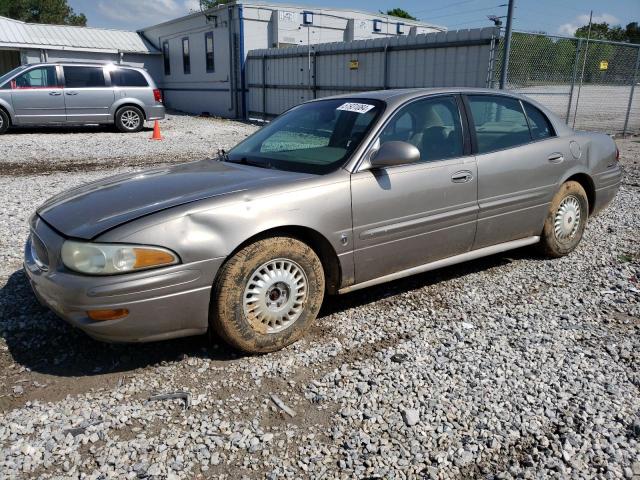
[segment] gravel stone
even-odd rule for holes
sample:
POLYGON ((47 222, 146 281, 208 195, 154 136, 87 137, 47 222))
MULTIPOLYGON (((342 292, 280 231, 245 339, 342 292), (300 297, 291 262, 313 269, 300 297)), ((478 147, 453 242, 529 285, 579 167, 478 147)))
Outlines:
POLYGON ((113 345, 93 341, 38 305, 21 269, 22 250, 28 231, 27 218, 46 198, 65 189, 112 174, 159 164, 193 160, 230 146, 256 127, 232 121, 173 114, 162 125, 165 142, 148 142, 149 131, 130 136, 93 128, 45 131, 26 130, 1 136, 0 202, 0 478, 208 478, 445 479, 632 478, 640 476, 640 242, 640 139, 618 140, 625 172, 621 190, 609 208, 589 221, 583 242, 573 254, 558 260, 545 260, 527 248, 327 299, 319 319, 307 337, 278 353, 246 357, 205 336, 141 345, 113 345), (189 391, 193 402, 187 411, 180 399, 147 403, 152 394, 189 391), (273 393, 298 413, 295 418, 284 415, 271 399, 273 393))

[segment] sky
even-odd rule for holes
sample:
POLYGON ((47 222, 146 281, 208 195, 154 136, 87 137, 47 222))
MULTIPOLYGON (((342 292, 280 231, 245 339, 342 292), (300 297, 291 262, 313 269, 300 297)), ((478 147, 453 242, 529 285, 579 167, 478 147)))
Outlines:
MULTIPOLYGON (((577 27, 588 23, 590 9, 594 11, 594 21, 625 25, 632 21, 640 21, 640 0, 515 0, 514 29, 564 35, 572 35, 577 27)), ((399 0, 395 1, 371 0, 352 0, 348 3, 343 0, 291 0, 287 1, 271 0, 275 3, 285 3, 315 6, 350 8, 374 12, 397 7, 404 9, 425 22, 446 26, 450 29, 464 29, 491 25, 486 15, 506 15, 506 0, 399 0)), ((198 7, 198 0, 68 0, 74 10, 87 16, 89 26, 132 30, 152 25, 187 14, 198 7)))

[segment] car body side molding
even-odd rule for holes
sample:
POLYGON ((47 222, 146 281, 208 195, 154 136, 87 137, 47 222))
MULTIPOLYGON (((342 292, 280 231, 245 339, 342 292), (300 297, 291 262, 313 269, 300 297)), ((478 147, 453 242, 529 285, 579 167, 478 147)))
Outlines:
POLYGON ((346 293, 402 278, 413 275, 437 269, 495 254, 514 249, 538 243, 540 239, 539 235, 502 243, 474 250, 450 257, 411 268, 373 279, 340 289, 337 293, 342 294, 346 293))

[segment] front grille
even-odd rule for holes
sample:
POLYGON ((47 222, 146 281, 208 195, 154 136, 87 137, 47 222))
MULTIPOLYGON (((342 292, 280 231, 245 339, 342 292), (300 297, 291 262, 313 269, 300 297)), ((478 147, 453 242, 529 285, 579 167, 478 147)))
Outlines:
POLYGON ((31 252, 34 260, 37 265, 43 270, 47 270, 49 266, 49 258, 47 249, 44 244, 36 234, 32 232, 31 237, 31 252))

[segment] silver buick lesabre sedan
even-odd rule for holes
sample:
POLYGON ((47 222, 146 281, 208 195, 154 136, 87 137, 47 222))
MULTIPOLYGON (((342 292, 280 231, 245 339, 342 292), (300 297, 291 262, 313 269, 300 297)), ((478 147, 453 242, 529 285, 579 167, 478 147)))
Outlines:
POLYGON ((588 219, 612 201, 622 180, 616 144, 605 134, 575 132, 543 107, 526 98, 493 90, 471 89, 412 89, 372 92, 316 100, 294 107, 218 158, 116 176, 76 188, 46 201, 31 218, 31 233, 25 249, 25 268, 37 297, 61 317, 96 338, 108 341, 151 341, 204 333, 210 329, 236 348, 249 352, 275 351, 299 339, 314 321, 325 295, 343 293, 460 262, 536 243, 544 255, 557 258, 573 251, 580 241, 588 219))

